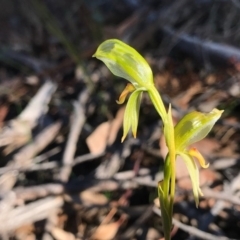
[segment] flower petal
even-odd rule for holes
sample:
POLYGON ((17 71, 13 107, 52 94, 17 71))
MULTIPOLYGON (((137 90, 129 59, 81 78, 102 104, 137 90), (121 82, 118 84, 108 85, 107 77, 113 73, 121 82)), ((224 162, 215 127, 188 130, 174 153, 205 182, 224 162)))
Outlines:
POLYGON ((179 150, 183 150, 188 146, 194 143, 203 139, 210 131, 223 112, 223 111, 217 109, 213 109, 210 113, 203 113, 195 111, 190 113, 189 113, 182 118, 175 127, 175 140, 176 148, 179 150))
POLYGON ((127 135, 130 129, 131 127, 134 138, 136 138, 138 122, 139 114, 140 104, 142 93, 142 91, 140 90, 135 90, 131 95, 129 98, 124 115, 123 126, 123 136, 121 140, 123 142, 127 135))
POLYGON ((195 199, 196 207, 198 207, 199 203, 199 196, 201 196, 203 195, 199 186, 199 170, 193 158, 189 155, 181 152, 182 153, 177 153, 181 156, 185 163, 189 173, 192 183, 194 199, 195 199))
POLYGON ((93 56, 99 59, 104 62, 111 72, 115 75, 126 79, 136 86, 142 87, 146 87, 149 85, 153 85, 153 78, 151 69, 149 65, 143 57, 133 48, 121 41, 116 39, 109 39, 111 40, 104 41, 98 48, 96 52, 93 56))
POLYGON ((136 95, 137 95, 135 101, 134 99, 135 103, 135 108, 132 114, 132 131, 134 138, 136 138, 137 132, 138 123, 139 117, 140 105, 142 96, 142 92, 140 91, 135 91, 137 92, 136 95))
POLYGON ((124 103, 125 99, 126 99, 127 95, 135 90, 135 87, 131 84, 129 82, 121 94, 118 101, 116 102, 119 104, 120 104, 124 103))
POLYGON ((191 148, 189 151, 189 155, 190 155, 196 159, 197 159, 199 163, 202 168, 207 168, 209 167, 209 163, 207 163, 206 165, 205 160, 201 153, 195 148, 191 148))

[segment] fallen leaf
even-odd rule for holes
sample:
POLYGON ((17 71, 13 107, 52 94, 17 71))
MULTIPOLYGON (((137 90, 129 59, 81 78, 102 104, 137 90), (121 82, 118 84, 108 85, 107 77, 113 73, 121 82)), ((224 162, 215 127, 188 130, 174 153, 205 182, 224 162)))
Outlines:
POLYGON ((187 90, 178 96, 173 99, 173 103, 177 104, 176 105, 182 109, 188 109, 189 105, 188 103, 194 98, 192 97, 202 91, 202 85, 199 81, 192 84, 191 85, 187 90))
POLYGON ((103 205, 107 204, 108 200, 106 196, 100 193, 93 192, 93 191, 86 190, 82 192, 81 192, 79 197, 80 197, 81 202, 85 205, 91 206, 92 205, 103 205))
POLYGON ((73 234, 69 232, 64 231, 64 230, 57 227, 53 227, 51 230, 51 233, 56 240, 75 240, 75 238, 73 234))
POLYGON ((115 140, 117 136, 118 132, 122 125, 125 108, 126 107, 121 107, 118 111, 115 118, 111 121, 108 121, 103 123, 98 126, 92 134, 88 137, 86 141, 90 151, 93 154, 98 154, 102 153, 106 149, 107 145, 112 145, 115 140))
POLYGON ((110 122, 108 121, 109 122, 105 122, 99 125, 92 134, 88 137, 86 141, 89 149, 92 154, 99 154, 103 152, 106 148, 107 144, 108 133, 110 129, 110 122))
POLYGON ((146 239, 157 240, 161 237, 160 233, 154 228, 149 228, 146 235, 146 239))
POLYGON ((2 126, 2 122, 3 122, 7 114, 8 114, 9 108, 7 105, 4 105, 0 106, 0 128, 2 126))
POLYGON ((35 240, 36 238, 34 234, 33 233, 35 229, 33 224, 28 224, 30 225, 24 225, 20 227, 15 230, 15 235, 18 240, 35 240))
POLYGON ((112 223, 100 225, 90 239, 93 240, 101 240, 114 239, 115 236, 121 224, 119 221, 117 221, 112 223))

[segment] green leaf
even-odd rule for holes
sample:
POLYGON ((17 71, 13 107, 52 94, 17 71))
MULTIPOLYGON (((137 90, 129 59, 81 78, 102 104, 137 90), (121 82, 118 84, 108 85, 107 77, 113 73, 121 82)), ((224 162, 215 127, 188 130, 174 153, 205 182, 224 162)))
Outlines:
POLYGON ((214 125, 215 123, 220 117, 223 111, 217 109, 213 109, 210 113, 203 113, 195 111, 190 113, 189 113, 183 117, 175 127, 175 139, 176 149, 179 150, 183 150, 190 145, 201 140, 206 137, 206 136, 210 131, 214 125))
POLYGON ((145 59, 133 48, 121 41, 116 39, 109 39, 111 40, 104 41, 98 48, 96 52, 93 56, 99 59, 104 62, 111 72, 115 75, 123 78, 129 81, 136 87, 141 87, 148 88, 148 85, 153 85, 153 78, 151 69, 145 59))

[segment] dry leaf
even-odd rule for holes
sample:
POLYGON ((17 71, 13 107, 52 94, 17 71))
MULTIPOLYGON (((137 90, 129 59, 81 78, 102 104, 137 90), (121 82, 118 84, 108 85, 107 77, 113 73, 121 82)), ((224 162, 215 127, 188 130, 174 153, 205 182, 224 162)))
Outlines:
POLYGON ((125 107, 121 107, 118 111, 114 120, 105 122, 99 125, 92 134, 88 137, 86 141, 90 151, 93 154, 99 154, 103 152, 106 148, 107 145, 112 145, 115 140, 119 130, 120 129, 122 125, 125 107))
POLYGON ((90 205, 88 206, 95 205, 103 205, 107 204, 108 200, 106 196, 100 193, 98 193, 91 191, 88 190, 81 192, 79 197, 80 197, 81 201, 81 203, 82 201, 84 205, 90 205))
POLYGON ((108 121, 109 122, 105 122, 99 125, 92 134, 88 137, 86 141, 89 149, 92 154, 99 154, 103 152, 106 149, 107 143, 108 134, 110 129, 110 122, 108 121))
POLYGON ((179 96, 174 99, 173 98, 173 103, 174 103, 178 104, 176 105, 182 108, 180 109, 187 109, 188 107, 188 103, 192 100, 193 96, 200 92, 201 92, 202 88, 201 82, 195 82, 183 93, 179 95, 179 96))
POLYGON ((31 137, 31 131, 28 125, 28 123, 19 119, 15 119, 15 120, 10 121, 8 126, 5 126, 0 133, 0 146, 7 146, 4 151, 4 152, 6 155, 10 153, 17 148, 20 147, 30 141, 31 137))
POLYGON ((119 221, 111 223, 100 225, 90 239, 93 240, 101 240, 114 239, 115 236, 119 228, 121 223, 119 221))
POLYGON ((33 224, 28 224, 30 225, 24 225, 15 230, 15 236, 16 236, 18 240, 35 240, 36 238, 34 234, 33 233, 35 229, 34 228, 33 224))
POLYGON ((146 239, 153 240, 159 240, 159 239, 161 236, 159 232, 154 228, 149 228, 146 235, 146 239))
POLYGON ((0 106, 0 128, 2 126, 2 122, 3 122, 7 114, 8 114, 9 108, 7 105, 4 105, 0 106))
POLYGON ((75 238, 73 234, 69 232, 67 232, 62 229, 55 227, 51 229, 51 233, 56 240, 75 240, 75 238))

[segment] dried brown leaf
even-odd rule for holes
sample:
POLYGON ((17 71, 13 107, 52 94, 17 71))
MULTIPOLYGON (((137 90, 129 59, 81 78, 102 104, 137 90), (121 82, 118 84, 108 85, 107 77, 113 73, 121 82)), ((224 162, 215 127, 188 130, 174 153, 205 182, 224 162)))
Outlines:
POLYGON ((51 233, 56 240, 75 240, 75 236, 72 233, 64 231, 64 230, 57 227, 53 227, 51 230, 51 233))
POLYGON ((115 236, 119 228, 120 224, 118 221, 115 222, 107 224, 100 225, 95 232, 91 237, 90 239, 93 240, 99 240, 114 239, 115 236))
POLYGON ((107 145, 112 145, 115 140, 117 136, 118 132, 122 125, 125 107, 121 107, 118 111, 116 116, 114 120, 105 122, 99 125, 92 134, 88 137, 86 141, 91 153, 96 154, 102 153, 105 149, 107 145))
POLYGON ((103 205, 107 204, 108 200, 106 196, 100 193, 98 193, 91 191, 87 190, 82 192, 81 191, 79 198, 80 196, 80 198, 84 205, 103 205))

